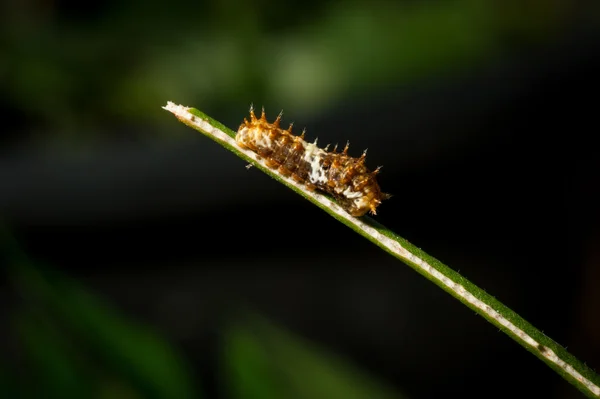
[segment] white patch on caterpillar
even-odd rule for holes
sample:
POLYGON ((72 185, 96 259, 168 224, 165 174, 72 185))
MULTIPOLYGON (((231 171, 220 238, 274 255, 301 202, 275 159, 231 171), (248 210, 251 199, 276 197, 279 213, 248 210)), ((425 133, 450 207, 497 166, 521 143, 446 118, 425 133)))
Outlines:
POLYGON ((309 175, 309 181, 314 184, 320 183, 323 184, 328 181, 327 173, 321 165, 322 161, 322 157, 326 154, 323 150, 319 148, 314 143, 304 144, 305 151, 303 159, 306 162, 310 164, 311 168, 309 175))
POLYGON ((236 141, 246 146, 249 146, 249 144, 254 144, 254 147, 271 148, 272 142, 268 134, 263 133, 260 128, 251 128, 243 127, 236 135, 236 141))
POLYGON ((240 129, 236 135, 235 138, 237 143, 244 147, 244 148, 248 147, 248 133, 249 129, 245 127, 241 129, 240 129))
POLYGON ((355 207, 358 209, 369 207, 369 202, 366 196, 363 196, 362 194, 358 197, 354 197, 357 198, 354 202, 355 207))
POLYGON ((368 199, 363 192, 357 191, 353 191, 351 187, 347 187, 342 193, 343 196, 348 199, 353 200, 354 205, 356 209, 361 209, 365 207, 369 207, 369 203, 368 199))
POLYGON ((272 143, 268 133, 264 133, 260 132, 260 129, 256 128, 255 127, 255 131, 254 136, 255 134, 256 145, 261 147, 263 148, 267 148, 271 149, 272 143))
POLYGON ((362 192, 354 191, 353 192, 352 187, 349 187, 345 189, 342 194, 345 197, 349 199, 355 199, 360 198, 364 195, 362 192))

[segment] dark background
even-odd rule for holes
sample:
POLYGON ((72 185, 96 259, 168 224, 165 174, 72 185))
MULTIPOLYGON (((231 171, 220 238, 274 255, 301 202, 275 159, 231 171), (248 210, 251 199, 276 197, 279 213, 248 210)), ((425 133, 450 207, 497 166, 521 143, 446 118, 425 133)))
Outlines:
MULTIPOLYGON (((30 1, 2 4, 0 55, 0 215, 31 262, 68 276, 128 318, 162 334, 184 356, 192 380, 201 381, 198 396, 225 398, 219 364, 225 326, 252 310, 415 399, 457 394, 463 397, 578 397, 582 395, 536 358, 436 286, 281 185, 182 124, 161 108, 168 100, 198 108, 235 130, 252 104, 265 107, 271 119, 283 108, 284 118, 321 143, 350 141, 353 156, 369 148, 368 166, 384 165, 379 181, 384 191, 395 195, 378 209, 377 220, 470 279, 596 370, 600 365, 600 247, 597 131, 600 58, 600 9, 595 2, 556 0, 552 1, 310 2, 136 2, 30 1)), ((0 281, 3 367, 27 380, 28 369, 18 331, 10 327, 24 303, 9 271, 0 281)), ((303 397, 291 391, 285 397, 303 397)))

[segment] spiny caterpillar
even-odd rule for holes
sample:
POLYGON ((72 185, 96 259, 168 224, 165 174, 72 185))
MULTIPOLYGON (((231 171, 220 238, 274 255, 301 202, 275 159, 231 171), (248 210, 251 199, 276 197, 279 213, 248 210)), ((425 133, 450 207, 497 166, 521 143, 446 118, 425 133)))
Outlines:
POLYGON ((376 179, 381 167, 370 172, 364 164, 366 157, 366 149, 360 158, 354 158, 348 155, 348 143, 341 154, 336 152, 337 144, 332 152, 327 152, 328 146, 324 150, 317 147, 317 140, 313 143, 307 143, 304 139, 304 130, 299 137, 292 134, 292 123, 287 130, 280 129, 281 112, 273 123, 268 123, 263 108, 261 117, 257 118, 251 106, 250 113, 250 122, 245 118, 238 130, 236 136, 236 141, 240 147, 249 149, 266 160, 267 167, 278 170, 284 176, 291 176, 295 181, 305 185, 308 190, 312 191, 316 189, 331 194, 346 211, 353 216, 361 216, 369 212, 374 215, 382 200, 389 198, 389 194, 382 193, 376 179))

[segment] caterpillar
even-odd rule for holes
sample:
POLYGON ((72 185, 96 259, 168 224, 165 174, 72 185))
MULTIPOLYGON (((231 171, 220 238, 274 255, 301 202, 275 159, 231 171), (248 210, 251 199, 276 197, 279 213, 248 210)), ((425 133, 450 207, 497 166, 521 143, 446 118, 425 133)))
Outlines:
POLYGON ((238 145, 242 148, 251 150, 266 161, 267 166, 305 186, 310 191, 319 190, 333 196, 344 210, 353 216, 362 216, 368 212, 376 216, 376 210, 383 200, 392 196, 382 192, 376 180, 381 167, 370 172, 365 165, 366 149, 358 159, 348 155, 349 143, 341 153, 336 152, 337 144, 332 151, 328 151, 329 145, 323 149, 317 147, 317 140, 313 143, 308 143, 304 140, 305 130, 299 137, 292 134, 292 123, 287 130, 280 129, 281 112, 273 123, 268 122, 263 108, 261 117, 257 118, 251 106, 250 111, 250 120, 244 119, 238 130, 235 138, 238 145))

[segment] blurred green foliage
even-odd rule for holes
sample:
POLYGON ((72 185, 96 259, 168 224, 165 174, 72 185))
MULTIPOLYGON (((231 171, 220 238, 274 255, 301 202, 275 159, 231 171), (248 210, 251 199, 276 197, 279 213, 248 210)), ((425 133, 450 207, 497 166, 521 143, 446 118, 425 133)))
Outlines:
MULTIPOLYGON (((10 236, 4 234, 2 243, 9 258, 7 272, 16 291, 23 301, 14 315, 13 325, 19 354, 11 371, 6 364, 0 370, 0 397, 39 398, 158 399, 203 398, 201 381, 192 381, 190 367, 178 349, 150 327, 135 323, 95 296, 84 287, 56 270, 33 265, 19 250, 10 236)), ((400 394, 343 360, 298 338, 255 315, 237 319, 223 333, 220 369, 223 397, 236 398, 371 398, 402 398, 400 394)))
POLYGON ((16 332, 21 341, 29 373, 26 380, 32 379, 36 384, 25 384, 21 387, 32 397, 81 398, 191 398, 198 397, 188 375, 188 370, 182 357, 165 339, 147 327, 139 325, 118 314, 116 310, 103 303, 75 282, 56 272, 49 275, 28 264, 21 262, 10 270, 19 294, 25 299, 23 308, 16 318, 16 332))
MULTIPOLYGON (((31 0, 0 4, 0 104, 23 118, 27 129, 40 131, 42 135, 71 133, 79 139, 89 139, 96 132, 129 125, 172 124, 159 107, 169 100, 200 107, 209 114, 218 108, 235 110, 252 102, 310 113, 344 99, 367 95, 373 91, 502 57, 510 46, 550 42, 576 21, 577 2, 566 0, 520 0, 492 1, 466 0, 415 2, 360 1, 246 2, 218 1, 200 3, 189 0, 176 2, 112 1, 95 4, 31 0)), ((175 347, 152 329, 129 320, 74 281, 55 272, 45 273, 21 258, 13 261, 8 273, 25 302, 13 323, 23 352, 24 376, 8 364, 0 364, 1 397, 120 398, 200 398, 203 384, 191 380, 189 366, 175 347)), ((223 382, 232 398, 363 398, 388 398, 401 396, 343 361, 257 318, 248 323, 236 324, 227 332, 223 355, 223 382)))
POLYGON ((337 357, 326 350, 311 344, 259 317, 253 316, 250 320, 233 326, 227 334, 224 352, 224 367, 226 374, 225 384, 229 389, 232 398, 267 399, 293 398, 302 399, 338 398, 351 399, 367 398, 374 399, 399 399, 405 397, 391 388, 376 380, 347 361, 337 357))
POLYGON ((33 1, 3 7, 0 19, 5 40, 0 45, 4 56, 0 58, 0 89, 5 101, 21 112, 34 127, 52 131, 76 131, 79 136, 86 137, 93 131, 128 124, 140 125, 171 122, 156 108, 169 100, 196 106, 211 114, 216 108, 237 109, 237 105, 253 102, 306 112, 313 112, 348 97, 363 96, 383 87, 437 74, 459 67, 504 57, 507 43, 525 45, 536 42, 548 42, 574 22, 578 6, 569 0, 482 1, 474 0, 432 1, 269 2, 254 3, 225 1, 200 3, 186 0, 175 2, 106 2, 87 9, 77 4, 33 1))

